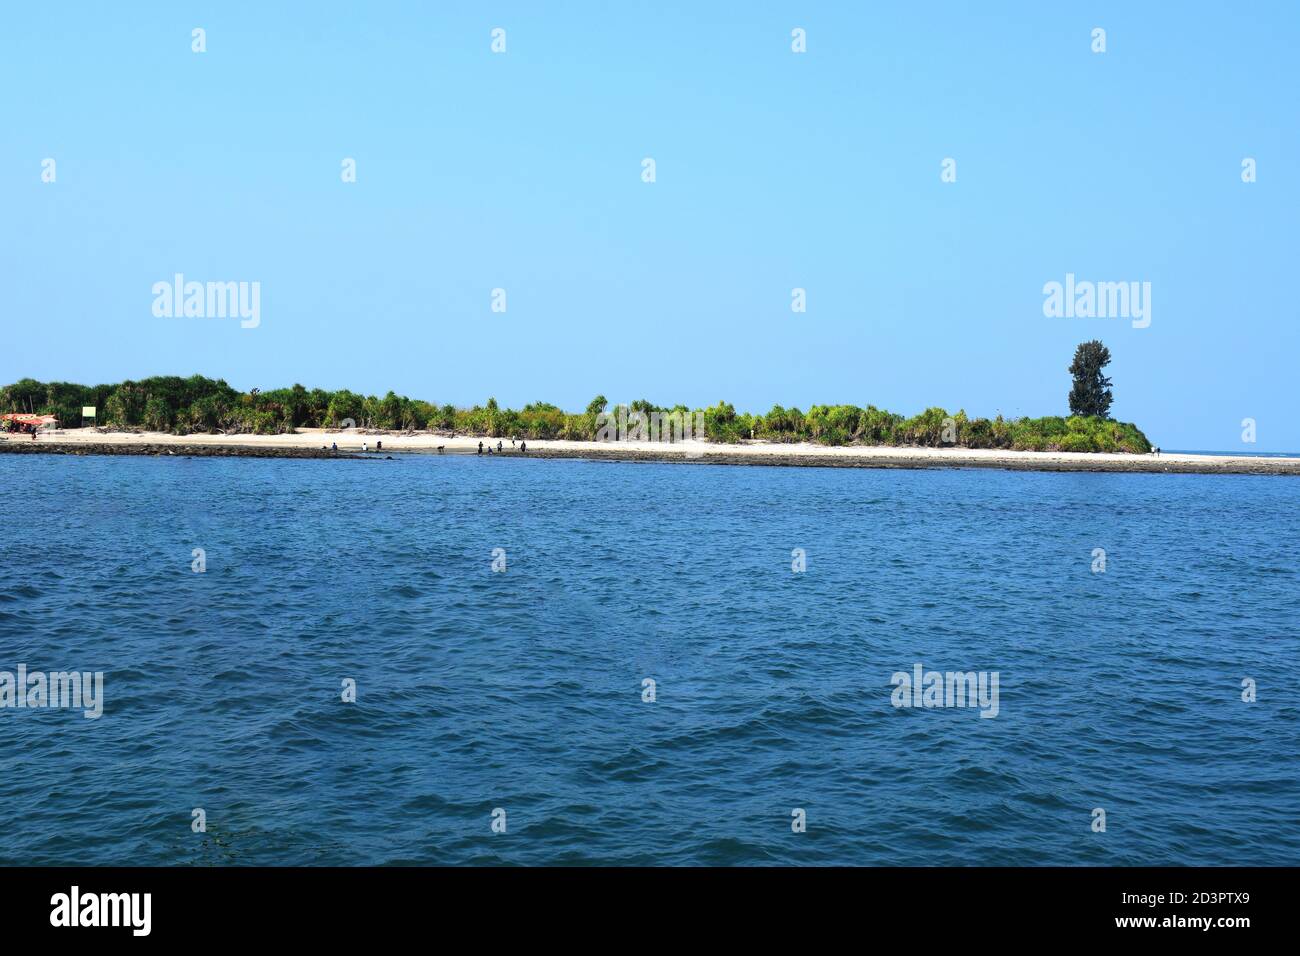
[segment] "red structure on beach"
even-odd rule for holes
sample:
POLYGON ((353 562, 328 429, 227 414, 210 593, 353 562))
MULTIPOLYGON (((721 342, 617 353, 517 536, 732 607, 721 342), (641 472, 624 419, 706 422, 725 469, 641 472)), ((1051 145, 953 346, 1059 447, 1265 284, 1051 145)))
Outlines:
POLYGON ((0 416, 0 430, 8 432, 29 433, 35 433, 38 429, 57 426, 57 419, 51 415, 40 415, 16 413, 7 413, 0 416))

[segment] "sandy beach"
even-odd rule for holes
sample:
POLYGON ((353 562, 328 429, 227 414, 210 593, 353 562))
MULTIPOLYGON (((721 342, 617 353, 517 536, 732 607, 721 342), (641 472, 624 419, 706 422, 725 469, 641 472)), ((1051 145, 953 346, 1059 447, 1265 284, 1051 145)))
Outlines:
MULTIPOLYGON (((528 458, 579 458, 616 461, 657 461, 713 464, 824 467, 916 468, 948 467, 1048 471, 1083 471, 1300 475, 1300 458, 1272 458, 1179 454, 1143 455, 878 446, 830 446, 755 442, 738 444, 625 442, 611 443, 529 440, 526 445, 528 458)), ((303 429, 294 434, 272 435, 171 434, 151 432, 103 432, 90 428, 42 433, 35 442, 27 435, 0 436, 0 453, 230 455, 252 457, 334 457, 376 452, 376 443, 382 442, 382 453, 430 453, 475 454, 481 441, 487 446, 490 439, 468 436, 449 437, 432 433, 384 433, 356 430, 303 429), (329 449, 337 443, 337 454, 329 449)), ((519 456, 520 452, 504 439, 504 455, 519 456)))

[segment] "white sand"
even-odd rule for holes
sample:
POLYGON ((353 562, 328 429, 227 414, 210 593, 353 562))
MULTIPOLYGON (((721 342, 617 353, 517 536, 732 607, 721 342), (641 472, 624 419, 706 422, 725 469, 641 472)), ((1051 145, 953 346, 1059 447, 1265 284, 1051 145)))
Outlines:
MULTIPOLYGON (((1072 462, 1094 464, 1179 463, 1218 466, 1259 464, 1262 459, 1246 456, 1213 456, 1163 453, 1158 457, 1146 455, 877 446, 828 447, 823 445, 746 442, 741 444, 624 442, 609 443, 527 440, 529 450, 580 453, 584 451, 626 451, 707 459, 712 456, 770 457, 775 465, 785 458, 839 458, 872 460, 877 462, 929 460, 936 464, 958 465, 968 463, 995 466, 1000 463, 1047 466, 1072 462)), ((498 439, 459 436, 452 438, 429 434, 365 434, 357 430, 302 429, 294 435, 227 435, 103 432, 90 428, 43 433, 36 442, 119 444, 192 445, 317 448, 337 443, 341 452, 361 451, 363 441, 372 452, 377 441, 383 442, 383 451, 432 451, 441 445, 449 452, 475 452, 480 441, 495 448, 498 439)), ((1269 458, 1268 463, 1300 468, 1300 458, 1269 458)), ((11 435, 3 441, 32 443, 30 436, 11 435)), ((504 449, 511 450, 510 440, 503 439, 504 449)))

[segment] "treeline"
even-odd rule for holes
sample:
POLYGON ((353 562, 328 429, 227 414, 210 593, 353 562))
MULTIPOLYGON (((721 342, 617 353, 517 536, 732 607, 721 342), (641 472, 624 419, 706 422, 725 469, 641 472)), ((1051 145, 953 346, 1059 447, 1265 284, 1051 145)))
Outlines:
MULTIPOLYGON (((301 385, 266 391, 239 392, 222 380, 163 376, 96 387, 25 379, 0 389, 0 411, 52 414, 66 427, 80 426, 82 406, 96 406, 100 426, 187 434, 198 432, 277 434, 307 427, 337 428, 349 423, 362 428, 401 431, 431 430, 490 437, 595 441, 601 412, 615 413, 603 395, 594 399, 582 413, 569 413, 550 403, 533 403, 518 410, 501 408, 493 398, 481 407, 459 408, 396 395, 366 396, 346 390, 307 389, 301 385)), ((956 446, 1016 450, 1148 453, 1152 447, 1136 426, 1099 417, 977 418, 932 407, 910 418, 868 406, 815 405, 806 410, 776 406, 764 414, 737 413, 729 402, 702 410, 706 439, 715 442, 735 442, 747 439, 844 445, 956 446)), ((630 412, 695 414, 687 406, 661 407, 643 400, 630 403, 630 412)))

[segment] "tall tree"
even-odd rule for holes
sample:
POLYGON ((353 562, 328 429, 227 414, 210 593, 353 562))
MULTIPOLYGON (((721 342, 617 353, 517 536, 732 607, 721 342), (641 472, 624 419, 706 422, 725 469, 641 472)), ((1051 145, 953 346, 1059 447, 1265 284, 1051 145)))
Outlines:
POLYGON ((1112 361, 1109 351, 1098 339, 1078 345, 1073 361, 1068 370, 1073 375, 1073 383, 1069 396, 1069 408, 1072 415, 1108 418, 1113 398, 1111 390, 1111 379, 1102 374, 1102 370, 1112 361))

